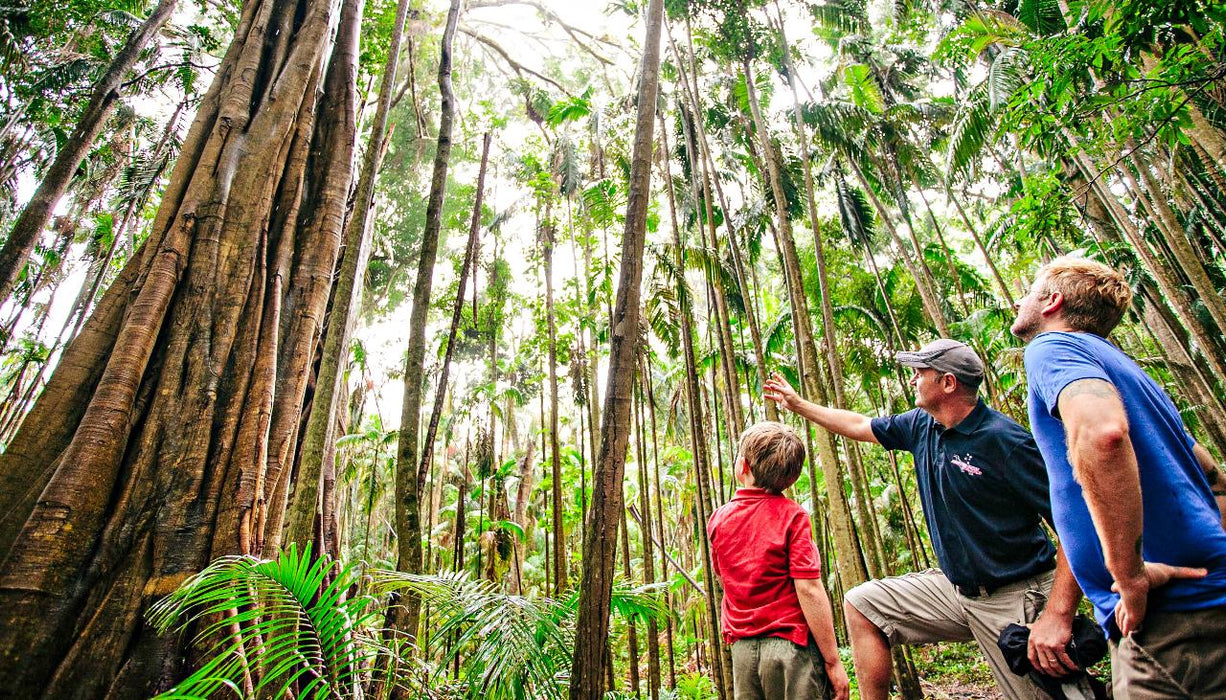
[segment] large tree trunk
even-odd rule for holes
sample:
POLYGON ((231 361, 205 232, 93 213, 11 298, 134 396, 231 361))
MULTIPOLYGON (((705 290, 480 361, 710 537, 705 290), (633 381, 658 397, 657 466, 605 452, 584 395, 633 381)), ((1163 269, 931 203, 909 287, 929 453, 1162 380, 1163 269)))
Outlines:
POLYGON ((39 186, 16 221, 0 252, 0 301, 8 299, 16 280, 79 166, 87 155, 119 98, 123 80, 144 49, 171 17, 178 0, 161 0, 149 17, 130 36, 94 87, 88 103, 72 133, 59 150, 39 186))
POLYGON ((659 48, 664 0, 650 0, 646 14, 647 26, 637 94, 636 132, 632 151, 630 183, 616 305, 613 314, 600 455, 593 477, 593 498, 584 545, 578 620, 570 690, 571 700, 599 700, 603 694, 602 673, 609 663, 607 644, 616 541, 623 501, 623 476, 630 431, 630 412, 640 331, 640 297, 650 183, 654 126, 659 74, 659 48))
POLYGON ((297 543, 300 549, 310 541, 319 498, 319 490, 324 454, 333 444, 335 422, 332 418, 337 396, 341 394, 342 368, 347 361, 350 335, 359 307, 369 251, 368 223, 372 218, 376 177, 383 159, 387 121, 396 82, 400 48, 409 0, 399 0, 387 56, 380 82, 380 93, 354 198, 354 209, 346 224, 345 248, 310 413, 307 424, 295 488, 289 510, 286 543, 297 543))
POLYGON ((72 345, 0 465, 5 476, 52 474, 36 505, 22 514, 25 525, 10 543, 0 578, 0 688, 21 688, 27 697, 146 697, 175 681, 181 674, 187 637, 157 636, 143 621, 144 610, 218 554, 256 553, 275 493, 297 432, 310 362, 319 341, 319 322, 328 298, 351 178, 358 20, 356 3, 348 3, 325 79, 335 7, 324 0, 254 0, 246 5, 233 41, 188 135, 146 244, 127 266, 72 345))
MULTIPOLYGON (((454 117, 454 97, 451 86, 452 46, 461 5, 460 0, 452 0, 442 38, 438 75, 440 94, 439 130, 414 291, 404 375, 404 394, 396 464, 396 521, 398 570, 416 573, 422 571, 420 496, 423 485, 418 468, 420 418, 424 378, 425 334, 439 237, 451 146, 451 134, 454 117)), ((420 600, 411 594, 391 620, 396 630, 411 637, 416 634, 420 600)))

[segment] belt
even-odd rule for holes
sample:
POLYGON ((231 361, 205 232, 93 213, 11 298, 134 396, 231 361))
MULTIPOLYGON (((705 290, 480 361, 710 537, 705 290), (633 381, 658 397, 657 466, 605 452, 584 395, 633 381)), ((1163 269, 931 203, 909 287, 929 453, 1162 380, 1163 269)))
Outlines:
POLYGON ((972 586, 955 584, 956 591, 965 597, 972 598, 986 597, 996 591, 1019 582, 1039 577, 1044 575, 1055 568, 1054 559, 1048 567, 1036 572, 1031 573, 1009 581, 999 581, 989 585, 972 586))
POLYGON ((985 597, 991 594, 1002 586, 972 586, 956 585, 955 587, 959 593, 965 597, 974 598, 985 597))

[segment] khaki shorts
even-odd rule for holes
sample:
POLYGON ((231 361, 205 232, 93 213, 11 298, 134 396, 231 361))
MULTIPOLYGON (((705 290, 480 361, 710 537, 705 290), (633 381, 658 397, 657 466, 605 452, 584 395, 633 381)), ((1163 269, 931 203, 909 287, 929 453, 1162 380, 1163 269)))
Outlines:
POLYGON ((789 640, 776 637, 761 637, 737 640, 732 646, 734 700, 789 700, 796 699, 811 700, 830 698, 831 692, 822 655, 811 639, 807 647, 802 647, 789 640))
POLYGON ((1208 609, 1182 612, 1155 612, 1146 616, 1141 631, 1112 644, 1113 695, 1116 700, 1147 700, 1161 698, 1226 698, 1226 606, 1208 609))
POLYGON ((923 644, 947 641, 975 641, 986 657, 989 666, 1004 696, 1012 700, 1048 697, 1036 683, 1010 672, 997 643, 1001 631, 1010 623, 1024 624, 1034 621, 1045 606, 1055 573, 1049 572, 1004 586, 988 595, 975 598, 963 596, 939 569, 930 570, 871 581, 856 587, 847 593, 845 599, 884 633, 890 644, 923 644))

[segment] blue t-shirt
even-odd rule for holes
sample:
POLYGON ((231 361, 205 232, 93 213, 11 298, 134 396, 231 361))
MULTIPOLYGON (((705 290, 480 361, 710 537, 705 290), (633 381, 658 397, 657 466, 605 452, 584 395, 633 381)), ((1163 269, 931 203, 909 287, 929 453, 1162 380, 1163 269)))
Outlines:
POLYGON ((1029 411, 1033 430, 1048 467, 1056 528, 1076 579, 1095 607, 1099 622, 1107 626, 1120 597, 1109 590, 1114 579, 1105 566, 1104 554, 1079 484, 1075 480, 1068 458, 1064 426, 1058 415, 1058 399, 1063 389, 1075 380, 1100 379, 1112 383, 1122 397, 1128 420, 1131 441, 1139 466, 1143 511, 1142 556, 1147 561, 1209 569, 1206 579, 1176 580, 1150 593, 1149 610, 1193 610, 1226 605, 1226 536, 1208 481, 1193 452, 1193 443, 1171 398, 1135 363, 1106 339, 1090 333, 1045 332, 1036 337, 1025 349, 1025 365, 1029 386, 1029 411))
POLYGON ((876 439, 886 448, 907 450, 913 454, 919 494, 934 550, 942 571, 955 585, 997 587, 1053 569, 1055 549, 1040 525, 1041 518, 1051 522, 1047 475, 1039 451, 1030 433, 1006 416, 987 407, 981 399, 975 409, 953 428, 946 429, 920 408, 902 414, 874 419, 871 424, 876 439))

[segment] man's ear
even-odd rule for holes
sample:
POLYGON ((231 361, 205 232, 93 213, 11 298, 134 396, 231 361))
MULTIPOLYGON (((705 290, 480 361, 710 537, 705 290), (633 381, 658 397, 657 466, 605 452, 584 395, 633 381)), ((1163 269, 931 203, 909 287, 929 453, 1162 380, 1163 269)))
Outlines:
POLYGON ((1063 303, 1063 296, 1061 292, 1057 291, 1051 291, 1047 300, 1040 312, 1044 316, 1049 316, 1058 312, 1062 309, 1063 303))
POLYGON ((958 383, 956 378, 950 373, 945 373, 941 375, 941 388, 947 393, 953 393, 957 388, 958 383))

